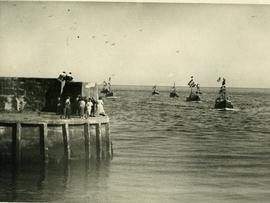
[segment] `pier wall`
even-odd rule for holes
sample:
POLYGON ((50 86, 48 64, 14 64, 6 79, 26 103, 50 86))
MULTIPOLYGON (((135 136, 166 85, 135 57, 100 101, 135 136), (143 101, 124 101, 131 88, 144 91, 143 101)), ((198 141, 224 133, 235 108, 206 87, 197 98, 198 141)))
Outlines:
POLYGON ((57 79, 45 78, 32 78, 10 77, 0 77, 0 111, 18 111, 18 102, 24 102, 24 110, 29 111, 50 111, 52 112, 56 110, 56 106, 57 98, 60 94, 61 84, 57 79))
POLYGON ((93 97, 97 99, 98 95, 98 88, 97 84, 85 82, 72 82, 66 83, 63 89, 62 96, 61 93, 61 83, 58 79, 50 78, 33 78, 11 77, 0 77, 0 111, 4 111, 13 112, 20 111, 19 107, 21 102, 23 103, 24 111, 35 111, 56 112, 57 104, 57 98, 61 97, 62 103, 63 103, 67 96, 71 97, 72 108, 74 114, 75 103, 76 97, 79 95, 89 97, 93 97))
POLYGON ((112 143, 109 130, 109 122, 108 118, 101 118, 98 120, 94 118, 93 119, 84 121, 79 119, 71 120, 61 120, 49 122, 20 121, 10 122, 0 122, 0 162, 14 162, 18 163, 39 162, 60 162, 73 159, 78 160, 84 159, 88 160, 93 159, 112 159, 112 143))

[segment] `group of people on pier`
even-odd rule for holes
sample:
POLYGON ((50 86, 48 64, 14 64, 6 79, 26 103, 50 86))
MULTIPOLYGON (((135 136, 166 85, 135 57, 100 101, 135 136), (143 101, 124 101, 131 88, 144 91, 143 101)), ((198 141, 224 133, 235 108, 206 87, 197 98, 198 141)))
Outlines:
POLYGON ((57 109, 57 114, 59 114, 61 118, 70 119, 72 110, 72 106, 74 108, 73 111, 74 112, 76 116, 78 116, 83 119, 86 119, 90 117, 94 117, 100 115, 104 116, 106 115, 104 110, 102 97, 99 97, 97 101, 94 97, 88 98, 78 95, 74 102, 74 105, 72 105, 70 96, 69 96, 65 99, 63 103, 60 97, 58 98, 57 109))

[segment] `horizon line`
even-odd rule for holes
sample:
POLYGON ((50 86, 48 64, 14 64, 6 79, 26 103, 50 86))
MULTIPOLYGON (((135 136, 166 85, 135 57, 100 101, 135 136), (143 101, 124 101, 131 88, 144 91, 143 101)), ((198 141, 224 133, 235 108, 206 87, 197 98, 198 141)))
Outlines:
MULTIPOLYGON (((227 88, 232 88, 247 89, 270 89, 270 87, 243 87, 231 86, 227 86, 227 88)), ((114 84, 111 86, 146 86, 153 87, 154 85, 145 85, 129 84, 131 85, 123 84, 114 84)), ((215 88, 220 86, 200 86, 200 88, 215 88)), ((156 85, 158 87, 170 87, 173 85, 156 85)), ((189 88, 188 86, 178 85, 175 86, 178 87, 184 87, 189 88)), ((97 85, 101 85, 103 84, 99 84, 97 85)))
MULTIPOLYGON (((35 76, 31 77, 32 76, 27 77, 7 76, 0 76, 0 78, 29 78, 52 79, 58 79, 55 77, 39 77, 35 76)), ((249 87, 231 86, 227 86, 227 88, 233 88, 246 89, 244 88, 253 89, 270 89, 270 87, 249 87)), ((139 84, 112 84, 112 86, 147 86, 151 87, 155 85, 139 84)), ((219 87, 218 85, 216 86, 199 86, 202 88, 214 88, 219 87)), ((88 81, 76 80, 72 81, 75 82, 94 82, 92 81, 88 81)), ((155 86, 164 87, 170 87, 173 85, 157 85, 155 86)), ((188 89, 188 86, 180 85, 176 85, 176 87, 187 87, 188 89)), ((99 83, 95 81, 94 83, 97 83, 97 85, 102 85, 102 81, 101 83, 99 83)))

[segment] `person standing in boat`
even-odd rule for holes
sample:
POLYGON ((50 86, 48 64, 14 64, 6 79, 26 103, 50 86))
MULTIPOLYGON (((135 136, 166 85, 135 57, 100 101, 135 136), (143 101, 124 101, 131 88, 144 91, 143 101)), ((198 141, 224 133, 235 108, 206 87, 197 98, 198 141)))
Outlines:
MULTIPOLYGON (((220 86, 219 94, 219 98, 218 96, 217 100, 226 100, 226 88, 225 83, 226 85, 226 80, 227 79, 223 78, 221 88, 220 86)), ((222 81, 221 80, 221 77, 219 77, 217 81, 218 82, 222 81)))
POLYGON ((197 88, 196 93, 197 94, 201 94, 200 88, 200 84, 196 84, 196 90, 197 88))
MULTIPOLYGON (((216 99, 215 104, 215 108, 218 109, 224 109, 226 110, 228 108, 233 108, 233 106, 232 102, 228 99, 226 89, 226 80, 227 79, 223 78, 221 83, 221 86, 219 90, 219 95, 216 99)), ((218 82, 220 82, 221 81, 221 77, 219 77, 217 81, 218 82)))
POLYGON ((103 89, 102 90, 104 94, 108 89, 108 85, 106 81, 103 81, 103 89))
POLYGON ((157 86, 155 84, 152 89, 153 89, 152 94, 153 95, 159 95, 159 91, 157 90, 157 86))

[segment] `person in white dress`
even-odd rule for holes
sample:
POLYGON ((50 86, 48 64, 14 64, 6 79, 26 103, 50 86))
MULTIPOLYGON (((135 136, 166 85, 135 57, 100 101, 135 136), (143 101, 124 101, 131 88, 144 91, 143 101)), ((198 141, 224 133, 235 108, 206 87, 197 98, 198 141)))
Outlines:
POLYGON ((83 97, 79 102, 79 112, 80 118, 84 118, 85 106, 85 102, 83 97))
POLYGON ((93 104, 90 99, 90 97, 87 101, 86 106, 86 118, 89 118, 91 114, 93 104))
POLYGON ((103 97, 99 97, 98 101, 97 102, 97 111, 98 115, 106 116, 104 115, 106 115, 104 109, 103 105, 104 105, 102 98, 103 97))

